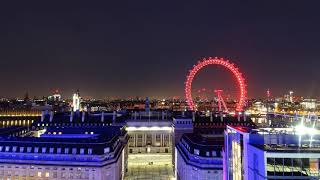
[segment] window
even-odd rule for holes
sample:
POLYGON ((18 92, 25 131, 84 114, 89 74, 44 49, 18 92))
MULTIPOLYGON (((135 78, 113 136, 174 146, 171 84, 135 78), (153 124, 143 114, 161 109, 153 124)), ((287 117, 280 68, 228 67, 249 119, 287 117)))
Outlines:
POLYGON ((38 153, 39 149, 38 147, 35 147, 34 150, 35 153, 38 153))
POLYGON ((80 150, 80 154, 84 154, 84 148, 81 148, 80 150))
POLYGON ((207 151, 206 154, 206 156, 210 156, 210 152, 207 151))
POLYGON ((20 152, 23 152, 24 151, 24 147, 20 147, 20 152))
POLYGON ((212 156, 217 157, 217 152, 216 151, 212 151, 212 156))
POLYGON ((13 146, 12 152, 16 152, 17 150, 17 146, 13 146))
POLYGON ((42 147, 42 153, 46 153, 46 147, 42 147))
POLYGON ((32 149, 32 147, 27 147, 27 152, 30 153, 31 153, 32 149))
POLYGON ((72 148, 72 154, 76 154, 77 152, 77 148, 72 148))
POLYGON ((3 150, 3 146, 0 146, 0 152, 3 150))
POLYGON ((41 177, 42 173, 40 172, 38 172, 37 175, 39 177, 41 177))
POLYGON ((92 149, 90 147, 88 150, 88 154, 91 155, 92 153, 92 149))
POLYGON ((10 150, 10 146, 6 146, 5 149, 6 153, 7 152, 10 150))
POLYGON ((46 172, 45 175, 46 178, 50 177, 49 176, 49 172, 46 172))
POLYGON ((199 155, 200 153, 201 152, 197 149, 194 149, 194 153, 195 155, 199 155))
POLYGON ((108 147, 106 148, 104 148, 104 153, 109 153, 110 152, 110 148, 108 147))
POLYGON ((61 148, 57 148, 57 154, 61 154, 61 148))
POLYGON ((50 148, 50 150, 49 150, 51 154, 54 152, 54 148, 50 148))
POLYGON ((69 148, 65 148, 64 153, 67 154, 69 153, 69 148))

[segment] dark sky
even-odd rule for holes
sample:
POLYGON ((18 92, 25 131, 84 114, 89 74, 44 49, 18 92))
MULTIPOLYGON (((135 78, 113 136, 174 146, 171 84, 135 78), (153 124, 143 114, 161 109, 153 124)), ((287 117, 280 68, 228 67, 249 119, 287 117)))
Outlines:
MULTIPOLYGON (((269 87, 274 95, 279 95, 291 90, 301 96, 320 96, 320 4, 315 1, 235 1, 223 4, 216 1, 194 1, 190 3, 186 1, 145 1, 133 0, 127 2, 121 1, 99 3, 94 1, 23 1, 0 2, 0 80, 1 84, 0 95, 9 97, 22 96, 27 90, 31 96, 41 96, 50 94, 52 90, 58 88, 66 98, 78 88, 83 96, 100 98, 114 96, 123 97, 148 96, 153 97, 183 96, 185 77, 188 71, 196 62, 204 57, 215 56, 227 58, 236 63, 243 72, 248 84, 248 97, 265 96, 265 90, 269 87)), ((202 71, 195 81, 194 89, 204 87, 221 88, 232 91, 234 80, 228 72, 213 66, 202 71)))

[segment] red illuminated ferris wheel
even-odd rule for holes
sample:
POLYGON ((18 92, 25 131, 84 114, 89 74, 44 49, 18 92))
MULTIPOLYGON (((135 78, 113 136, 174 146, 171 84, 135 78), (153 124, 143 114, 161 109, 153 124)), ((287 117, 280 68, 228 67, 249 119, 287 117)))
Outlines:
POLYGON ((209 65, 220 65, 224 67, 230 71, 235 77, 240 90, 238 102, 236 107, 236 111, 242 111, 245 104, 246 94, 246 85, 241 73, 237 67, 232 63, 231 63, 227 60, 222 59, 224 58, 216 58, 218 57, 213 58, 209 57, 208 59, 202 59, 204 60, 198 62, 198 64, 194 65, 192 69, 190 70, 185 83, 185 94, 188 105, 190 110, 196 110, 193 100, 191 91, 192 85, 193 80, 197 73, 203 68, 209 65))

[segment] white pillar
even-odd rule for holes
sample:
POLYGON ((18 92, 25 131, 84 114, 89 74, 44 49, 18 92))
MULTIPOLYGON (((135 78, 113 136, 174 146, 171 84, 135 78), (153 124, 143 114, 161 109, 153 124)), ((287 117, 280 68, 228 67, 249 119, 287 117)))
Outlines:
POLYGON ((41 122, 43 122, 45 117, 45 113, 46 112, 42 111, 41 120, 41 122))
POLYGON ((104 111, 102 111, 101 116, 101 122, 104 122, 104 111))

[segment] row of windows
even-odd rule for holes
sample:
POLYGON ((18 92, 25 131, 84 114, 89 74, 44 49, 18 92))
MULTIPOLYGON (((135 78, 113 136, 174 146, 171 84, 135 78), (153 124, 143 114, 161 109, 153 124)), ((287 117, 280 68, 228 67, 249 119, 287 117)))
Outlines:
POLYGON ((192 121, 177 121, 176 124, 192 124, 192 121))
MULTIPOLYGON (((207 157, 212 157, 210 156, 217 157, 218 157, 217 151, 213 151, 209 152, 211 151, 206 151, 205 154, 207 157)), ((181 141, 182 143, 189 152, 191 152, 191 149, 188 143, 183 139, 181 141)), ((200 156, 200 150, 198 149, 194 149, 193 152, 193 154, 200 156)))
MULTIPOLYGON (((61 154, 70 154, 68 153, 75 154, 87 154, 91 155, 93 151, 93 149, 91 148, 56 148, 50 147, 52 148, 42 147, 19 147, 19 148, 16 146, 0 146, 0 151, 1 153, 4 149, 4 152, 23 153, 25 152, 30 153, 47 153, 54 154, 52 153, 61 154)), ((105 154, 110 152, 110 148, 108 147, 104 148, 104 150, 105 154)))

